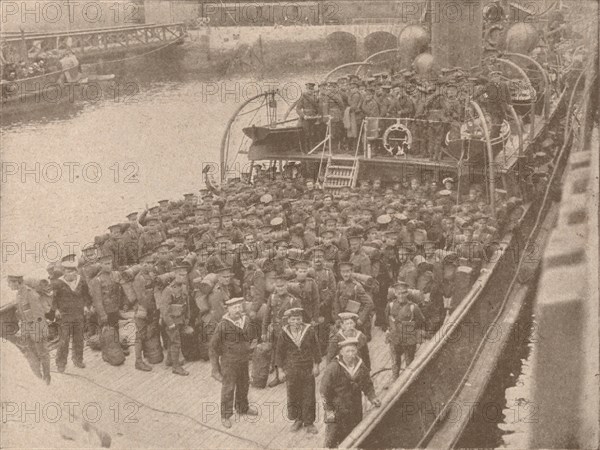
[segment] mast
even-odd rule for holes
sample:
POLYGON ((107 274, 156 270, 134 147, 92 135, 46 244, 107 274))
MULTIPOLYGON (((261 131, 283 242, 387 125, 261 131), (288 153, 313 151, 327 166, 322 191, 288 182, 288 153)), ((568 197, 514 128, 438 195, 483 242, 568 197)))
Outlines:
POLYGON ((467 69, 479 65, 482 57, 483 49, 482 35, 483 31, 483 2, 479 0, 456 0, 452 2, 447 2, 443 0, 430 0, 431 44, 435 67, 440 68, 460 67, 467 69))

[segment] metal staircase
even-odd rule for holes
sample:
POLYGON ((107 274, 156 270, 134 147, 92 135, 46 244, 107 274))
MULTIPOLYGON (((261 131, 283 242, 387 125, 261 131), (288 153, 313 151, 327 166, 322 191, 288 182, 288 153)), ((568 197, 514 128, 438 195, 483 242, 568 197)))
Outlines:
POLYGON ((359 162, 358 158, 350 159, 336 159, 329 156, 327 164, 324 179, 324 189, 335 194, 345 187, 355 187, 359 168, 359 162))

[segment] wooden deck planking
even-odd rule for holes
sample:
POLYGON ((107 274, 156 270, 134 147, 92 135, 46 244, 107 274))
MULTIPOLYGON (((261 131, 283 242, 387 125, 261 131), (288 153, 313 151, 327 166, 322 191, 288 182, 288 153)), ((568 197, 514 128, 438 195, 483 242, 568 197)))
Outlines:
MULTIPOLYGON (((53 384, 59 387, 67 398, 74 398, 79 402, 97 402, 101 404, 103 412, 114 414, 109 409, 111 404, 121 405, 121 414, 126 414, 122 406, 139 405, 135 423, 103 419, 98 424, 116 437, 114 446, 118 447, 119 436, 126 436, 139 442, 140 446, 173 447, 246 448, 256 446, 267 448, 313 448, 322 446, 324 430, 322 401, 318 392, 320 376, 317 380, 317 427, 320 434, 310 435, 302 430, 296 433, 289 432, 290 423, 286 416, 286 385, 282 384, 274 388, 258 389, 250 388, 249 401, 259 409, 259 418, 234 415, 232 428, 228 430, 222 427, 219 413, 221 384, 210 377, 210 363, 202 361, 186 363, 184 367, 191 373, 189 377, 174 376, 164 362, 153 366, 153 372, 135 371, 133 349, 122 366, 111 366, 102 360, 101 352, 92 351, 87 345, 83 353, 87 369, 76 369, 69 363, 65 374, 54 374, 53 384)), ((370 347, 373 373, 392 364, 382 331, 375 329, 370 347)), ((383 371, 373 377, 377 393, 382 396, 384 386, 390 379, 391 371, 383 371)), ((322 363, 321 374, 325 370, 322 363)), ((365 400, 365 408, 369 407, 365 400)))

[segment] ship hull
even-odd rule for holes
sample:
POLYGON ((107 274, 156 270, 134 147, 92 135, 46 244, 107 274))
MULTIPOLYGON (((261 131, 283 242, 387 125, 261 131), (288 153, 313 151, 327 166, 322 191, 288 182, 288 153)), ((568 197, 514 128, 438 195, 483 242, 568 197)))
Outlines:
MULTIPOLYGON (((518 271, 519 260, 530 247, 535 251, 540 248, 537 231, 530 237, 539 216, 545 218, 551 200, 544 202, 532 201, 528 206, 515 232, 505 235, 501 241, 502 250, 499 257, 489 262, 471 288, 470 292, 438 333, 421 348, 411 366, 401 374, 382 401, 382 408, 371 410, 339 447, 381 448, 390 447, 411 448, 428 446, 433 441, 438 447, 441 441, 436 438, 436 432, 444 422, 453 421, 461 424, 452 428, 455 434, 445 432, 443 446, 451 446, 457 442, 470 417, 472 405, 462 404, 456 400, 467 379, 473 372, 473 361, 484 360, 488 369, 470 379, 469 389, 480 394, 488 383, 501 352, 484 353, 486 340, 504 340, 512 331, 524 300, 524 295, 512 295, 513 279, 525 286, 533 280, 533 270, 518 271), (499 312, 516 310, 516 314, 505 316, 503 321, 498 320, 499 312), (522 279, 525 271, 528 278, 522 279)), ((545 138, 544 131, 556 125, 556 121, 564 111, 565 91, 544 128, 536 135, 531 148, 545 138)), ((564 157, 557 162, 558 168, 549 186, 562 175, 566 161, 564 157)))

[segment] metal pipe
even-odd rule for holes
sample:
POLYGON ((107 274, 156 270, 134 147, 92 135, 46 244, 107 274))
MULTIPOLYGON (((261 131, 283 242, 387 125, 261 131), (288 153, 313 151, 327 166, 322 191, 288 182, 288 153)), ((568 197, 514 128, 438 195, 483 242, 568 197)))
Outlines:
MULTIPOLYGON (((512 61, 506 59, 500 58, 496 60, 504 63, 517 70, 524 78, 530 85, 532 85, 530 80, 525 71, 519 65, 512 61)), ((531 118, 531 130, 530 134, 533 135, 535 134, 535 103, 534 103, 530 112, 531 118)))
POLYGON ((480 119, 485 138, 488 155, 488 165, 489 169, 488 174, 489 178, 490 204, 492 212, 492 216, 495 220, 496 215, 495 206, 495 172, 493 152, 488 129, 484 114, 480 106, 474 101, 470 101, 471 106, 475 109, 480 119))
POLYGON ((523 145, 523 137, 521 125, 520 120, 514 109, 513 105, 509 105, 509 109, 517 127, 517 132, 519 144, 518 149, 518 157, 521 157, 523 145))
POLYGON ((261 97, 265 97, 273 92, 268 90, 268 92, 262 93, 252 97, 243 103, 238 107, 234 113, 230 118, 226 125, 225 131, 223 135, 221 140, 220 153, 220 165, 221 183, 225 180, 227 157, 226 159, 227 149, 227 145, 230 129, 237 116, 246 105, 255 100, 261 97))
POLYGON ((353 63, 348 63, 338 66, 330 71, 324 78, 324 81, 327 81, 330 76, 337 71, 343 68, 350 67, 366 65, 371 65, 370 63, 360 62, 351 62, 353 63))
POLYGON ((548 117, 549 104, 550 88, 549 78, 547 73, 545 69, 533 58, 527 55, 519 53, 505 53, 506 56, 513 57, 520 57, 534 64, 541 73, 544 81, 544 118, 547 119, 548 117))
MULTIPOLYGON (((399 50, 399 48, 396 48, 392 49, 388 49, 377 52, 371 55, 364 60, 363 63, 369 63, 371 59, 372 59, 380 55, 395 52, 397 53, 399 50)), ((355 75, 358 75, 362 67, 363 66, 356 68, 355 75)))

